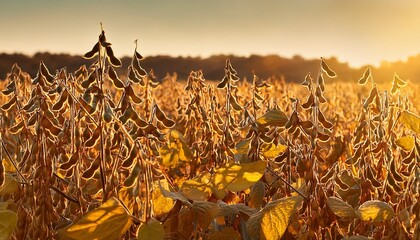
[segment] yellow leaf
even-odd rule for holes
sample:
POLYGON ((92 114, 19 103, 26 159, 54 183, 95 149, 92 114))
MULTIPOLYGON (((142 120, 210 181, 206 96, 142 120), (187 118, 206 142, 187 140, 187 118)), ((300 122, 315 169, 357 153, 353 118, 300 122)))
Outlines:
POLYGON ((154 219, 151 219, 150 221, 145 224, 143 224, 138 228, 137 233, 137 239, 140 240, 163 240, 164 234, 164 228, 162 224, 158 221, 154 219))
POLYGON ((167 198, 170 198, 174 200, 179 200, 188 205, 190 204, 190 203, 186 196, 181 192, 172 192, 165 189, 161 186, 159 186, 160 190, 161 191, 163 196, 167 198))
POLYGON ((409 151, 414 148, 415 144, 415 139, 411 136, 405 136, 400 138, 395 141, 396 145, 402 148, 403 150, 408 151, 409 151))
POLYGON ((128 210, 132 213, 133 211, 135 202, 134 191, 133 187, 122 187, 122 188, 118 190, 118 196, 119 198, 128 210))
POLYGON ((177 167, 180 163, 180 161, 185 161, 185 162, 189 161, 192 157, 192 155, 191 151, 188 146, 185 142, 183 138, 182 134, 175 130, 173 130, 168 133, 169 137, 169 145, 165 145, 159 149, 159 154, 161 155, 162 159, 161 164, 169 168, 173 168, 177 167))
POLYGON ((264 143, 261 145, 261 149, 262 155, 266 158, 274 158, 276 157, 285 151, 287 148, 286 146, 279 144, 277 146, 273 143, 264 143))
POLYGON ((116 198, 110 198, 99 207, 89 212, 81 219, 77 222, 65 228, 58 231, 58 236, 62 239, 66 240, 91 239, 99 240, 102 239, 106 240, 109 239, 117 239, 129 229, 132 223, 131 218, 116 198))
POLYGON ((193 216, 193 220, 198 223, 199 226, 204 230, 206 230, 210 224, 213 219, 219 214, 220 207, 216 203, 203 201, 194 201, 191 208, 193 216))
POLYGON ((1 218, 0 225, 0 239, 10 239, 10 238, 16 227, 17 226, 18 218, 16 213, 12 211, 8 210, 0 210, 0 220, 1 218))
POLYGON ((250 236, 256 239, 280 239, 285 232, 289 224, 290 220, 300 206, 302 201, 302 196, 293 196, 291 197, 286 197, 272 202, 268 204, 259 212, 251 216, 246 224, 246 227, 250 236))
POLYGON ((386 203, 376 200, 372 200, 370 201, 365 202, 358 208, 357 212, 358 212, 360 216, 360 219, 364 221, 380 222, 382 221, 391 219, 394 215, 394 211, 392 207, 386 203))
POLYGON ((162 192, 161 188, 162 188, 169 191, 169 185, 167 181, 165 180, 160 180, 160 183, 159 181, 160 186, 157 184, 155 184, 155 188, 152 193, 153 213, 158 216, 168 213, 173 207, 175 203, 173 199, 168 197, 165 197, 162 192))
POLYGON ((285 113, 277 109, 272 109, 274 110, 271 110, 262 116, 258 118, 256 122, 260 125, 265 126, 275 126, 284 127, 288 119, 285 113))
POLYGON ((15 173, 16 171, 15 167, 13 165, 8 158, 4 159, 3 158, 3 163, 4 169, 6 173, 15 173))
POLYGON ((240 240, 241 238, 240 234, 234 229, 231 227, 226 227, 221 230, 223 231, 213 233, 209 236, 209 240, 223 240, 227 239, 232 240, 240 240))
POLYGON ((257 161, 251 163, 239 164, 229 163, 226 167, 222 167, 215 170, 212 180, 216 191, 228 190, 231 191, 236 192, 244 190, 250 187, 262 177, 265 171, 267 163, 263 161, 257 161))
POLYGON ((188 199, 196 201, 196 200, 201 201, 207 201, 211 194, 211 184, 210 180, 211 176, 209 172, 203 172, 203 173, 196 177, 192 179, 184 181, 180 190, 188 199))
POLYGON ((358 216, 355 210, 347 203, 340 199, 336 197, 329 197, 327 200, 327 205, 331 210, 334 214, 341 218, 357 218, 358 216))
POLYGON ((420 134, 420 117, 408 111, 403 111, 400 116, 399 119, 406 127, 410 128, 410 129, 418 134, 420 134))
POLYGON ((249 194, 249 200, 248 202, 249 206, 258 209, 260 209, 262 205, 265 194, 265 186, 264 182, 260 181, 257 182, 257 183, 253 185, 249 194))
POLYGON ((13 177, 9 174, 5 174, 5 181, 3 185, 4 186, 0 186, 0 196, 11 194, 15 193, 15 192, 18 188, 19 187, 19 183, 16 181, 14 177, 13 177))
POLYGON ((243 163, 247 163, 251 162, 251 160, 248 156, 248 152, 250 148, 250 144, 251 140, 250 139, 246 139, 241 141, 236 144, 235 149, 233 149, 235 162, 243 163))

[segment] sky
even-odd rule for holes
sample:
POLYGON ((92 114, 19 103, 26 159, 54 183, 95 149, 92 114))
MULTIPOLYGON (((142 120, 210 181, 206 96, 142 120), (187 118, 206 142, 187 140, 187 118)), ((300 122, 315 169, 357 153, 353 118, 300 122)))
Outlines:
POLYGON ((0 0, 0 52, 32 54, 40 52, 83 54, 91 49, 100 34, 100 22, 102 22, 108 41, 112 43, 116 56, 132 56, 134 49, 134 40, 138 38, 139 52, 145 56, 160 55, 206 57, 216 54, 235 54, 240 56, 277 54, 284 57, 302 56, 306 58, 314 58, 335 56, 341 61, 346 62, 355 67, 367 64, 379 65, 383 60, 390 61, 406 60, 408 56, 420 54, 420 1, 416 0, 66 0, 0 0))

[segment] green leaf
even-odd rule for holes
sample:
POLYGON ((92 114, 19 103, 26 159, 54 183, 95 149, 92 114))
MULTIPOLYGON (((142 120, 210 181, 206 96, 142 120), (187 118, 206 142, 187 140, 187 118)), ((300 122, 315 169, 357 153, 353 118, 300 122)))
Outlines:
POLYGON ((229 163, 226 167, 222 167, 215 170, 215 172, 212 177, 212 181, 216 192, 217 195, 217 191, 222 191, 227 190, 231 191, 236 192, 242 191, 250 187, 255 183, 260 180, 264 173, 267 165, 267 163, 263 161, 258 161, 250 163, 240 164, 229 163))
POLYGON ((420 134, 420 117, 408 111, 403 111, 400 116, 399 119, 399 121, 405 125, 407 127, 418 134, 420 134))
POLYGON ((331 209, 334 214, 341 218, 357 218, 358 216, 355 210, 347 203, 340 199, 336 197, 329 197, 327 200, 327 206, 331 209))
POLYGON ((286 114, 281 111, 277 109, 273 109, 266 113, 262 116, 257 119, 256 121, 259 125, 266 126, 273 126, 284 127, 288 120, 286 114))
POLYGON ((109 199, 99 207, 89 212, 81 219, 77 222, 65 228, 58 231, 58 235, 61 239, 68 240, 97 239, 95 240, 117 239, 129 229, 132 223, 131 218, 118 200, 113 197, 109 199))
POLYGON ((246 227, 248 232, 250 236, 256 239, 281 239, 287 228, 292 217, 297 211, 300 206, 303 199, 301 196, 294 196, 290 197, 286 197, 272 202, 268 204, 259 212, 251 216, 246 223, 246 227))
POLYGON ((17 226, 18 218, 17 214, 15 212, 8 210, 0 210, 0 220, 1 218, 0 225, 0 239, 10 239, 12 234, 17 226))
POLYGON ((394 211, 392 207, 386 203, 376 200, 372 200, 370 201, 364 202, 358 209, 357 211, 360 216, 360 220, 366 221, 379 222, 391 219, 394 215, 394 211))
POLYGON ((146 224, 143 224, 138 228, 137 233, 137 239, 140 240, 163 240, 164 238, 164 228, 162 224, 158 221, 154 219, 150 219, 146 224))
POLYGON ((408 151, 409 151, 414 148, 415 144, 415 139, 411 136, 405 136, 400 138, 395 141, 395 144, 403 149, 403 150, 408 151))

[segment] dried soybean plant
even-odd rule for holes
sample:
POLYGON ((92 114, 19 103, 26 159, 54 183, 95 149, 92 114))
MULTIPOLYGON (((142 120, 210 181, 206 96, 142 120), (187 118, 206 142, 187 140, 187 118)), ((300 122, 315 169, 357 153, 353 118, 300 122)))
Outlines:
POLYGON ((2 86, 0 121, 2 127, 0 133, 0 216, 6 227, 0 233, 15 239, 264 239, 417 239, 419 235, 420 144, 418 139, 420 119, 414 112, 418 111, 410 94, 416 86, 395 74, 390 91, 383 91, 374 81, 370 67, 363 73, 358 86, 333 82, 336 74, 322 58, 315 81, 309 73, 301 86, 285 83, 285 79, 259 79, 256 75, 251 83, 241 81, 230 60, 226 61, 223 79, 217 83, 206 81, 202 71, 192 71, 185 84, 176 80, 176 75, 167 75, 161 84, 151 69, 147 71, 141 67, 142 56, 137 50, 137 40, 132 59, 124 76, 119 75, 120 60, 115 56, 102 28, 97 43, 84 57, 94 61, 90 67, 82 66, 75 72, 68 72, 65 68, 51 73, 42 61, 39 65, 37 76, 33 79, 15 63, 2 86))

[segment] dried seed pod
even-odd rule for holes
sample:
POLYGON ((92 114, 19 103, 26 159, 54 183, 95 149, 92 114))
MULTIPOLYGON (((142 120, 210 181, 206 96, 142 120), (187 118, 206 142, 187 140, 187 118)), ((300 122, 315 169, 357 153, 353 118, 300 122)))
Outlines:
POLYGON ((387 178, 388 184, 397 192, 401 192, 402 190, 402 189, 395 180, 393 176, 391 176, 393 175, 388 173, 387 178))
POLYGON ((320 141, 325 142, 327 142, 330 138, 330 136, 326 134, 319 132, 318 131, 316 136, 320 141))
POLYGON ((112 66, 111 65, 108 69, 108 75, 110 79, 111 79, 114 86, 119 89, 123 89, 124 88, 124 84, 119 78, 117 74, 112 66))
POLYGON ((373 102, 378 95, 377 89, 375 84, 375 86, 371 89, 369 96, 365 101, 364 103, 364 107, 367 108, 372 102, 373 104, 373 102))
POLYGON ((83 57, 86 59, 90 59, 92 58, 99 53, 99 50, 100 46, 99 42, 97 42, 92 49, 92 50, 86 53, 85 53, 83 57))
POLYGON ((13 96, 9 101, 2 105, 1 109, 5 111, 7 111, 16 104, 17 100, 17 99, 16 95, 13 95, 13 96))
POLYGON ((75 166, 80 157, 79 155, 79 151, 77 151, 74 153, 73 154, 68 161, 60 165, 60 169, 67 171, 71 168, 75 166))
POLYGON ((79 98, 79 102, 81 106, 82 107, 90 114, 94 113, 95 111, 96 110, 81 97, 79 98))
POLYGON ((94 146, 99 141, 101 132, 102 130, 102 128, 98 126, 94 131, 91 137, 85 142, 85 146, 86 148, 90 148, 94 146))
POLYGON ((403 80, 396 74, 394 74, 393 83, 394 85, 395 83, 398 87, 402 87, 407 85, 407 82, 403 80))
POLYGON ((302 84, 300 85, 307 86, 310 91, 312 84, 312 78, 310 72, 305 76, 305 78, 304 82, 300 83, 302 84))
MULTIPOLYGON (((132 66, 137 72, 140 77, 145 77, 147 74, 147 72, 140 66, 140 62, 138 61, 142 58, 138 58, 136 52, 133 57, 132 60, 131 64, 132 66)), ((138 54, 138 55, 142 56, 139 54, 138 54)))
POLYGON ((68 98, 68 94, 67 90, 64 90, 60 96, 59 101, 54 104, 52 108, 52 110, 57 111, 62 109, 64 105, 64 104, 68 98))
POLYGON ((373 186, 377 188, 382 186, 381 182, 379 182, 376 178, 374 173, 373 170, 370 165, 367 165, 366 168, 366 174, 367 180, 368 178, 371 182, 373 186))
POLYGON ((124 124, 130 119, 134 112, 134 111, 130 104, 125 110, 122 116, 119 117, 119 121, 120 120, 122 124, 124 124))
POLYGON ((334 78, 338 75, 335 72, 330 69, 330 68, 322 58, 321 59, 321 67, 324 72, 331 78, 334 78))
POLYGON ((302 106, 302 108, 306 109, 310 109, 309 108, 314 106, 315 102, 314 101, 314 96, 312 92, 311 93, 308 98, 306 102, 300 106, 302 106))
POLYGON ((157 104, 155 106, 155 112, 157 120, 164 124, 166 127, 170 128, 174 126, 175 124, 175 122, 166 117, 166 116, 161 110, 157 104))
POLYGON ((118 67, 122 65, 121 61, 117 58, 115 57, 112 49, 110 45, 109 45, 105 47, 108 60, 111 65, 118 67))
POLYGON ((287 129, 292 127, 293 126, 297 126, 299 122, 300 121, 296 110, 294 110, 289 120, 286 122, 285 127, 287 129))
POLYGON ((27 125, 27 127, 31 127, 32 126, 36 123, 38 115, 36 114, 32 114, 28 120, 27 125))
POLYGON ((222 89, 226 87, 229 79, 225 76, 225 78, 224 76, 222 80, 217 86, 217 88, 222 89))
POLYGON ((140 172, 141 168, 139 164, 137 162, 130 173, 130 175, 125 179, 124 184, 125 187, 130 187, 134 185, 135 184, 140 172))
POLYGON ((390 164, 389 168, 392 175, 395 180, 399 182, 403 182, 404 180, 397 171, 395 163, 395 159, 392 159, 390 163, 390 164))
POLYGON ((369 66, 365 71, 362 77, 359 79, 358 84, 361 85, 365 85, 369 79, 370 77, 371 79, 371 69, 369 66))
POLYGON ((90 166, 82 175, 83 178, 87 179, 91 179, 94 175, 95 171, 99 168, 100 164, 100 156, 98 155, 96 159, 92 162, 90 166))
POLYGON ((138 151, 138 149, 133 143, 133 145, 130 150, 128 157, 123 161, 122 166, 122 167, 126 168, 130 168, 133 164, 135 159, 136 159, 138 151))
POLYGON ((2 93, 7 96, 8 95, 9 95, 15 91, 16 89, 16 85, 15 81, 11 81, 5 88, 6 89, 2 90, 2 93))
POLYGON ((86 89, 90 87, 96 80, 97 79, 96 74, 97 73, 93 72, 88 76, 88 78, 84 80, 81 84, 82 87, 86 89))
POLYGON ((106 123, 110 123, 112 120, 113 112, 110 106, 109 105, 109 104, 106 100, 104 110, 103 112, 103 116, 102 116, 104 120, 106 123))
POLYGON ((41 126, 45 129, 49 131, 52 135, 57 136, 61 131, 61 129, 53 124, 50 120, 50 119, 45 116, 43 116, 41 120, 41 126))
POLYGON ((130 65, 128 68, 128 78, 131 82, 136 83, 142 83, 144 84, 141 84, 141 86, 145 87, 144 82, 142 80, 140 76, 140 78, 137 76, 141 74, 136 74, 137 70, 133 69, 132 65, 131 67, 130 65))
POLYGON ((54 82, 54 78, 50 73, 46 66, 45 65, 43 61, 40 62, 40 66, 39 68, 41 73, 45 78, 48 83, 51 84, 54 82))
POLYGON ((22 120, 16 124, 10 128, 9 127, 9 131, 11 134, 15 134, 20 133, 24 126, 24 121, 22 120))
POLYGON ((134 92, 134 91, 130 84, 129 86, 126 87, 125 90, 126 93, 134 103, 139 104, 142 102, 141 98, 137 96, 134 92))
POLYGON ((137 125, 137 127, 144 129, 145 128, 149 125, 147 122, 140 118, 136 112, 133 112, 131 116, 131 120, 137 125))
POLYGON ((318 97, 318 101, 321 103, 325 103, 326 101, 326 100, 323 94, 321 89, 321 85, 318 85, 316 89, 315 95, 318 97))
POLYGON ((325 117, 322 112, 321 112, 319 108, 318 107, 318 111, 317 118, 320 123, 321 123, 324 128, 331 129, 333 126, 333 124, 325 119, 325 117))
POLYGON ((236 99, 236 98, 231 95, 230 96, 229 101, 231 106, 232 106, 235 111, 241 111, 242 109, 242 108, 238 103, 236 99))

